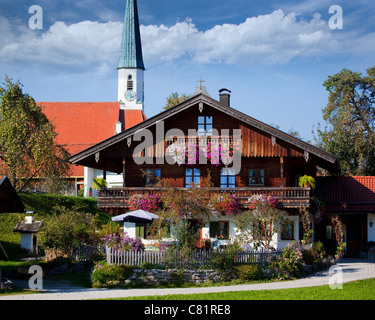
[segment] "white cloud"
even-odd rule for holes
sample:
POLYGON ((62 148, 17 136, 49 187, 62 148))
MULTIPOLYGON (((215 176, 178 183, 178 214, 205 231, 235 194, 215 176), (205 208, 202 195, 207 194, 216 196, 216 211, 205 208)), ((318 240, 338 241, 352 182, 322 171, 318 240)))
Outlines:
MULTIPOLYGON (((308 22, 293 12, 286 14, 281 10, 277 10, 269 14, 250 18, 240 24, 228 24, 218 25, 204 32, 198 30, 190 19, 169 27, 152 25, 141 26, 144 59, 147 67, 162 62, 176 60, 183 57, 195 63, 202 64, 220 63, 241 65, 276 64, 284 64, 297 57, 318 56, 342 50, 342 46, 338 42, 333 40, 327 22, 322 20, 320 14, 315 14, 308 22)), ((0 60, 4 62, 38 65, 42 68, 53 68, 78 72, 98 70, 102 72, 116 68, 119 55, 122 27, 122 22, 110 22, 104 23, 85 21, 69 25, 58 21, 40 36, 26 28, 18 31, 17 36, 12 31, 6 18, 0 16, 0 24, 2 32, 0 36, 0 60)))

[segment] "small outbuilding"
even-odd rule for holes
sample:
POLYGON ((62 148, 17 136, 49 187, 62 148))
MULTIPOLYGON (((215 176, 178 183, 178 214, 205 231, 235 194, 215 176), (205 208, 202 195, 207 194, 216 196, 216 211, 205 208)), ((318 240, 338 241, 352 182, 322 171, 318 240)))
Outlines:
POLYGON ((25 208, 15 189, 13 187, 9 179, 5 176, 0 176, 0 213, 23 212, 25 208))
POLYGON ((21 248, 28 250, 31 254, 38 254, 38 239, 37 234, 42 226, 43 225, 43 221, 34 221, 34 217, 32 216, 26 216, 25 221, 19 221, 13 231, 15 232, 19 232, 21 235, 21 248))

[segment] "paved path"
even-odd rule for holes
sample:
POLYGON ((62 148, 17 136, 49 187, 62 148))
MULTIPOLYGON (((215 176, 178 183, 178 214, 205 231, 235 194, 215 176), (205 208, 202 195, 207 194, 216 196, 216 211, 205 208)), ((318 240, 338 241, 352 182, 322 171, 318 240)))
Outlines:
MULTIPOLYGON (((180 288, 166 289, 94 289, 72 288, 57 288, 52 286, 42 291, 45 293, 39 294, 0 296, 0 300, 74 300, 97 299, 156 295, 183 294, 209 293, 214 292, 248 291, 251 290, 271 290, 293 288, 307 287, 328 285, 331 278, 328 270, 305 278, 291 281, 242 285, 213 287, 180 288)), ((341 268, 342 274, 342 279, 343 283, 371 278, 375 278, 375 260, 343 259, 336 263, 336 266, 341 268)))

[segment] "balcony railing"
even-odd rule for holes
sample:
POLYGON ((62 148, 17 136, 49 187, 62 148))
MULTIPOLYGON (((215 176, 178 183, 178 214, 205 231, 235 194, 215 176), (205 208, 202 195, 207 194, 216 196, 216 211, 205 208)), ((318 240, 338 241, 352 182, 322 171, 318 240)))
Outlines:
MULTIPOLYGON (((236 197, 240 206, 246 209, 249 205, 249 200, 251 196, 258 195, 267 195, 274 196, 279 202, 281 208, 297 208, 301 205, 309 206, 310 198, 310 188, 287 187, 283 188, 254 187, 256 188, 211 188, 209 194, 228 193, 236 197)), ((148 187, 138 188, 134 187, 134 188, 129 187, 127 188, 120 188, 104 189, 99 192, 98 197, 98 206, 100 209, 115 208, 127 208, 129 207, 127 202, 132 195, 139 194, 152 194, 160 196, 168 189, 164 188, 148 187)), ((187 191, 190 189, 184 188, 177 188, 180 190, 187 191)))

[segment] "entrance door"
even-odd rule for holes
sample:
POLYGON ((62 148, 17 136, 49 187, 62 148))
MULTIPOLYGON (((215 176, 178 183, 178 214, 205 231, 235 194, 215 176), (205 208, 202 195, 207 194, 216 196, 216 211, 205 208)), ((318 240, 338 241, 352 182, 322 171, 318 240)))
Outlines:
POLYGON ((352 215, 348 215, 344 217, 344 219, 346 226, 347 244, 346 257, 355 258, 359 257, 359 252, 362 246, 365 246, 367 242, 367 214, 354 214, 352 215))

